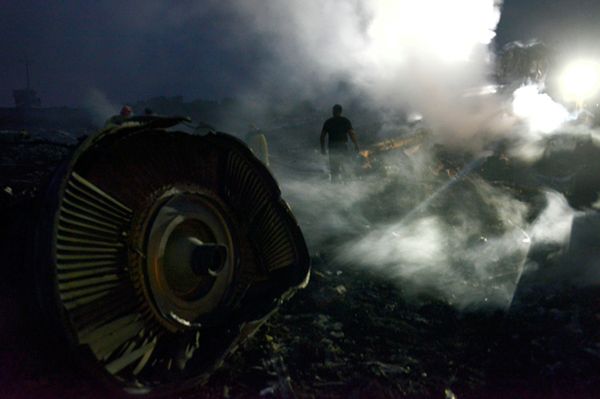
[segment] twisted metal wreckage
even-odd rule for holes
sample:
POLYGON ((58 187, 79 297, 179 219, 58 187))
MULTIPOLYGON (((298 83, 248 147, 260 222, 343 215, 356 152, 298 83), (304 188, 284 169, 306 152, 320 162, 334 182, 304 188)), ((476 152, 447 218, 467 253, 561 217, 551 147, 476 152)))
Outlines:
POLYGON ((308 282, 309 255, 300 230, 269 171, 238 139, 222 133, 195 135, 171 129, 183 119, 153 117, 102 130, 75 147, 49 142, 28 146, 25 139, 18 137, 10 145, 18 150, 21 164, 34 165, 28 169, 9 162, 10 152, 4 154, 3 211, 16 217, 6 226, 3 249, 20 246, 14 259, 10 259, 12 280, 23 283, 23 297, 36 296, 39 314, 62 340, 65 349, 74 349, 83 363, 131 393, 164 392, 183 389, 205 381, 222 360, 261 325, 279 304, 308 282), (23 236, 14 233, 25 224, 23 236), (29 243, 18 242, 30 236, 29 243))
MULTIPOLYGON (((3 249, 8 261, 7 272, 22 290, 21 296, 38 298, 35 305, 66 347, 76 351, 78 358, 92 370, 105 376, 115 385, 132 393, 171 392, 202 383, 245 338, 252 334, 281 303, 308 282, 309 256, 302 234, 269 171, 240 141, 226 134, 210 132, 204 135, 185 133, 176 129, 182 118, 151 117, 98 132, 77 145, 13 136, 4 148, 2 207, 5 217, 3 249)), ((596 174, 599 148, 577 138, 567 150, 552 151, 554 138, 548 142, 546 155, 533 165, 523 165, 506 157, 501 149, 470 161, 441 150, 432 169, 448 175, 448 186, 474 175, 507 187, 534 204, 547 186, 565 194, 573 207, 588 210, 573 221, 572 239, 561 258, 575 258, 593 273, 597 252, 593 237, 598 213, 592 208, 600 183, 596 174)), ((371 147, 367 173, 378 173, 378 159, 393 151, 416 152, 426 136, 389 140, 371 147)), ((529 247, 526 256, 540 256, 537 249, 529 247)))
MULTIPOLYGON (((191 133, 178 129, 186 119, 152 116, 131 119, 128 123, 102 130, 75 144, 58 140, 58 134, 43 140, 34 140, 21 133, 0 135, 0 214, 4 221, 0 230, 7 282, 22 300, 28 302, 61 340, 61 348, 76 354, 76 358, 114 385, 131 393, 168 393, 201 383, 282 303, 308 282, 310 257, 299 226, 283 199, 274 177, 243 143, 229 135, 212 131, 205 134, 191 133)), ((532 204, 534 218, 544 206, 543 192, 549 188, 564 194, 571 206, 581 212, 573 219, 571 239, 564 248, 526 247, 517 272, 503 275, 518 282, 525 258, 541 258, 583 269, 578 278, 590 281, 597 279, 598 233, 597 195, 600 190, 600 150, 588 136, 555 135, 546 139, 543 157, 531 164, 510 158, 501 144, 480 157, 454 153, 442 147, 436 148, 431 172, 447 176, 446 182, 432 196, 475 176, 510 190, 518 198, 532 204)), ((362 153, 364 164, 360 173, 385 173, 385 155, 400 151, 410 156, 426 143, 426 133, 376 143, 362 153)))

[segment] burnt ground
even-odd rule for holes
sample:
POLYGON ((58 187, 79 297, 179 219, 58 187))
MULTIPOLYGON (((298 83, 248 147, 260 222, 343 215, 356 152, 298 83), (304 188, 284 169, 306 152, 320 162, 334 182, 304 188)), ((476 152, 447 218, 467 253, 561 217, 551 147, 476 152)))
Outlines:
MULTIPOLYGON (((204 387, 172 397, 183 398, 545 398, 600 398, 600 329, 600 294, 597 290, 553 289, 537 286, 526 279, 510 312, 490 311, 459 311, 437 300, 426 297, 403 299, 402 288, 360 269, 333 268, 324 259, 314 258, 311 283, 287 303, 241 348, 233 354, 204 387)), ((0 398, 96 398, 116 396, 74 365, 65 354, 53 350, 51 341, 30 321, 18 312, 27 311, 6 291, 1 303, 0 398)))
POLYGON ((250 397, 275 391, 274 397, 439 398, 502 398, 599 398, 600 344, 598 330, 600 314, 598 291, 551 290, 533 285, 523 290, 510 312, 459 312, 439 301, 423 298, 408 303, 402 300, 398 287, 367 273, 356 270, 333 270, 322 264, 316 264, 310 287, 301 293, 267 324, 247 346, 245 351, 234 356, 227 367, 213 377, 209 390, 213 397, 219 397, 221 385, 232 397, 250 397))
MULTIPOLYGON (((360 268, 333 264, 324 256, 313 258, 312 278, 308 286, 288 302, 212 376, 206 385, 173 398, 415 398, 474 398, 600 398, 600 290, 591 288, 555 287, 536 283, 534 276, 525 276, 522 280, 514 303, 509 312, 486 310, 461 311, 435 298, 406 296, 407 287, 360 268)), ((24 209, 3 208, 0 217, 0 243, 13 243, 2 247, 4 279, 0 282, 0 398, 101 398, 122 396, 110 390, 78 366, 50 337, 34 308, 23 302, 32 292, 27 280, 14 285, 10 278, 15 273, 18 243, 25 235, 26 227, 17 222, 24 209)), ((28 192, 28 186, 12 185, 15 192, 28 192)), ((34 173, 40 165, 30 165, 34 173)))

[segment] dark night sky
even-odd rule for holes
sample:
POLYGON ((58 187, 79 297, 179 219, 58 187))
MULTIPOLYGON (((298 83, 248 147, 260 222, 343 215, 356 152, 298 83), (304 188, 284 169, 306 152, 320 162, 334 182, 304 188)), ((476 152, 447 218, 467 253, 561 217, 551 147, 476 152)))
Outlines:
MULTIPOLYGON (((265 64, 276 69, 278 65, 277 53, 270 48, 266 33, 248 28, 249 20, 241 16, 234 5, 236 1, 188 1, 169 2, 164 0, 130 1, 80 1, 0 0, 0 26, 2 30, 0 49, 3 61, 0 65, 0 106, 12 106, 12 89, 25 86, 24 57, 32 58, 31 81, 46 106, 81 105, 92 90, 103 93, 113 102, 148 98, 160 95, 170 96, 182 95, 187 99, 201 98, 218 99, 235 94, 237 90, 253 83, 252 79, 265 64)), ((600 2, 593 0, 505 0, 498 32, 497 44, 516 39, 540 38, 560 48, 596 50, 600 36, 600 2)))

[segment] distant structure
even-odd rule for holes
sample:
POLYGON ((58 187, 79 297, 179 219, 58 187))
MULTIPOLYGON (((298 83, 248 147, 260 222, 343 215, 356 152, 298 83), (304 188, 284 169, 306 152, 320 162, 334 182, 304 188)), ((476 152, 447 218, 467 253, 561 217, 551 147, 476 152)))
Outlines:
POLYGON ((13 90, 14 107, 0 107, 0 132, 7 130, 19 131, 24 130, 30 131, 41 130, 59 130, 68 131, 78 135, 95 130, 100 127, 93 122, 93 118, 87 110, 79 108, 72 108, 63 106, 57 107, 42 108, 40 99, 31 87, 30 76, 30 69, 31 61, 25 57, 26 83, 26 88, 13 90))
POLYGON ((13 96, 15 103, 15 108, 30 108, 41 107, 41 99, 37 95, 35 91, 31 89, 30 82, 30 60, 26 57, 24 61, 26 69, 26 83, 27 85, 25 89, 17 89, 13 90, 13 96))

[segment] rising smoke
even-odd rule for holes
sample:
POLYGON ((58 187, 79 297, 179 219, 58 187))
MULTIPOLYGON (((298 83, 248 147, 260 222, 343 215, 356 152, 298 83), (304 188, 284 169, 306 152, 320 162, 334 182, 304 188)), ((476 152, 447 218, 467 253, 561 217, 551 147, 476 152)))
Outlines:
POLYGON ((422 114, 442 140, 454 142, 463 137, 466 141, 483 131, 498 130, 496 119, 501 108, 496 100, 487 103, 464 96, 467 91, 486 85, 493 70, 493 56, 488 47, 495 34, 494 30, 500 16, 500 2, 492 0, 462 0, 450 2, 435 0, 382 0, 360 1, 333 0, 317 2, 293 1, 255 1, 238 2, 238 9, 251 20, 251 26, 267 39, 278 58, 272 67, 265 65, 265 78, 259 79, 258 90, 280 90, 291 85, 299 96, 314 98, 333 82, 341 80, 348 82, 380 109, 417 111, 422 114))
POLYGON ((410 156, 391 160, 397 167, 383 176, 377 175, 344 184, 331 185, 322 179, 299 179, 295 176, 285 176, 282 180, 285 195, 299 219, 313 253, 324 252, 336 265, 352 265, 378 271, 400 285, 404 294, 410 297, 421 294, 434 295, 462 309, 482 306, 507 308, 510 304, 532 247, 547 244, 565 245, 569 241, 572 220, 576 213, 569 205, 562 194, 550 191, 545 194, 546 208, 533 220, 529 220, 531 205, 516 198, 508 189, 494 186, 474 175, 448 183, 447 177, 433 174, 426 166, 428 154, 424 152, 410 156), (441 187, 441 194, 430 200, 441 187))
MULTIPOLYGON (((323 100, 331 82, 345 81, 382 112, 382 136, 403 126, 389 126, 394 112, 416 113, 423 116, 438 142, 476 152, 502 137, 518 132, 520 147, 537 142, 570 118, 569 113, 536 87, 524 87, 512 95, 497 95, 490 77, 494 68, 494 57, 489 47, 500 15, 500 2, 491 0, 466 0, 450 2, 431 0, 391 0, 353 1, 331 0, 323 2, 289 1, 247 1, 238 5, 240 11, 257 31, 271 43, 279 62, 271 66, 266 65, 254 89, 268 92, 293 87, 298 96, 323 100)), ((385 175, 370 176, 346 184, 330 185, 322 178, 306 178, 293 173, 280 174, 284 192, 299 218, 313 253, 329 252, 337 262, 372 268, 401 283, 405 293, 426 292, 437 295, 460 308, 485 304, 504 307, 510 304, 531 246, 546 243, 565 243, 568 239, 574 212, 560 193, 548 192, 545 197, 547 207, 536 220, 529 220, 530 206, 505 188, 493 186, 474 175, 450 180, 434 171, 433 155, 425 147, 416 153, 388 157, 385 175)), ((324 160, 308 155, 302 161, 307 164, 321 164, 324 160)))
POLYGON ((113 116, 119 112, 119 107, 108 99, 108 97, 101 91, 97 89, 90 89, 84 101, 84 107, 88 112, 91 115, 93 123, 97 126, 103 126, 109 117, 113 116))

